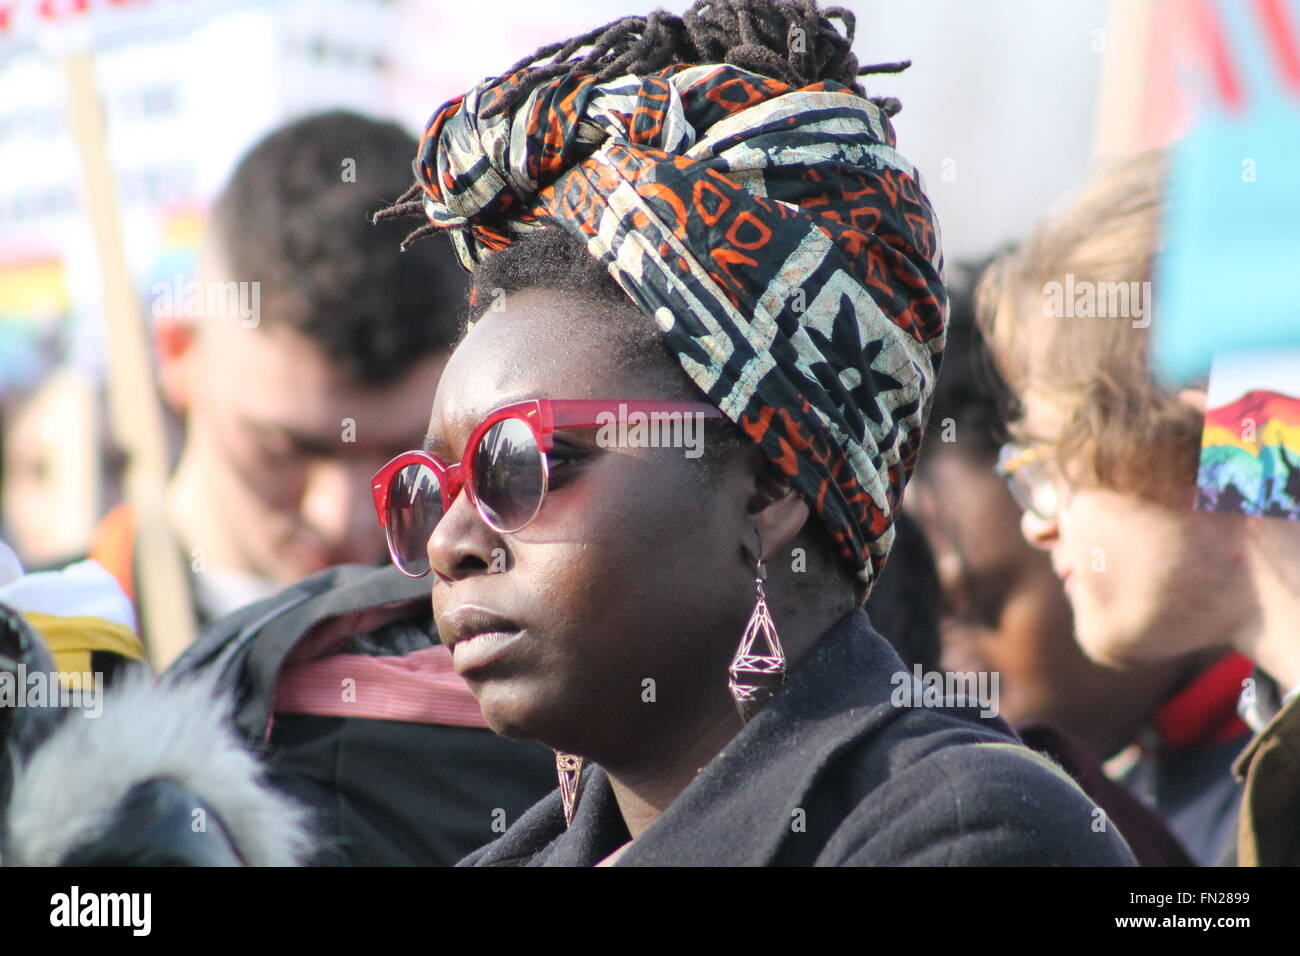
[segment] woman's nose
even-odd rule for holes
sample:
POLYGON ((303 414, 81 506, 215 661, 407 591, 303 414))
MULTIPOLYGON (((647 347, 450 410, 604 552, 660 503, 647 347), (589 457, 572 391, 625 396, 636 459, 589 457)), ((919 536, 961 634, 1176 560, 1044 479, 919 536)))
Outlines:
POLYGON ((436 526, 428 541, 427 552, 431 568, 435 575, 445 581, 456 581, 475 574, 503 570, 498 556, 506 554, 499 534, 484 523, 467 494, 463 490, 455 499, 436 526))

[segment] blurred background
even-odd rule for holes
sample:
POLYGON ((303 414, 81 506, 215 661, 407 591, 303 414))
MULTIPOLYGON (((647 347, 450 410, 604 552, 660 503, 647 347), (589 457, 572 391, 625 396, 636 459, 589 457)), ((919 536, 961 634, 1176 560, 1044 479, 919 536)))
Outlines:
MULTIPOLYGON (((97 519, 120 497, 121 444, 107 437, 104 384, 110 350, 105 313, 104 247, 87 212, 95 192, 114 192, 119 212, 115 243, 146 323, 150 289, 190 278, 209 203, 241 154, 268 130, 305 114, 338 105, 396 121, 416 134, 437 105, 541 45, 627 13, 646 11, 628 0, 582 0, 545 4, 492 0, 464 4, 426 0, 313 0, 309 2, 208 2, 204 0, 23 0, 0 4, 0 326, 0 432, 4 437, 1 534, 30 565, 84 552, 97 519), (78 138, 72 121, 79 101, 96 100, 103 121, 78 138), (100 149, 111 175, 106 186, 87 174, 87 152, 100 149)), ((902 75, 876 77, 868 92, 898 96, 904 107, 896 122, 900 148, 919 166, 940 217, 949 262, 979 260, 1023 233, 1054 199, 1083 180, 1098 161, 1170 138, 1184 121, 1177 56, 1179 0, 982 0, 907 0, 903 3, 848 0, 857 17, 856 52, 863 63, 910 59, 914 65, 902 75)))

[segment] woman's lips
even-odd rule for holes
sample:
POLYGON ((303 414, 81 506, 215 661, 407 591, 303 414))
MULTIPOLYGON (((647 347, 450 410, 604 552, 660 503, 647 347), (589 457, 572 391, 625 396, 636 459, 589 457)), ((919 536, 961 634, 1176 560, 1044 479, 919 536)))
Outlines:
POLYGON ((480 606, 465 604, 446 612, 439 621, 439 630, 444 642, 450 646, 454 669, 461 674, 484 666, 500 657, 524 634, 524 630, 511 620, 480 606))
POLYGON ((490 631, 470 636, 456 641, 451 650, 453 665, 458 674, 463 674, 486 666, 505 654, 523 635, 524 631, 490 631))

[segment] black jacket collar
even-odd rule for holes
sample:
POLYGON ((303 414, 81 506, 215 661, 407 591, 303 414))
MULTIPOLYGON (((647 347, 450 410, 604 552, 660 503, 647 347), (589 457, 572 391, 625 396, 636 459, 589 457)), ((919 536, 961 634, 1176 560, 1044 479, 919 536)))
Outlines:
MULTIPOLYGON (((889 644, 872 629, 864 611, 858 609, 845 616, 820 639, 778 693, 699 774, 657 821, 621 856, 620 865, 772 865, 792 833, 792 814, 805 805, 824 772, 840 755, 900 716, 900 709, 891 705, 893 677, 905 668, 889 644)), ((466 864, 594 865, 629 839, 606 775, 599 767, 587 764, 573 824, 566 831, 558 791, 536 806, 502 837, 462 862, 466 864)), ((1006 727, 998 721, 983 726, 1006 727)))

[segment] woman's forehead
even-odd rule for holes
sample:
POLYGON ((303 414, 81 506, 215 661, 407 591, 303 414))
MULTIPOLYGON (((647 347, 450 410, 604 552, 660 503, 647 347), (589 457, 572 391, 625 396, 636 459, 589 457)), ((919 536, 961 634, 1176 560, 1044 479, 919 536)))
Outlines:
POLYGON ((440 381, 430 416, 429 436, 452 446, 467 439, 470 431, 488 413, 505 405, 534 398, 550 399, 624 397, 637 375, 621 359, 612 336, 601 329, 602 323, 627 319, 610 315, 610 308, 577 303, 562 293, 549 290, 529 290, 506 297, 501 311, 485 311, 455 350, 440 381))

